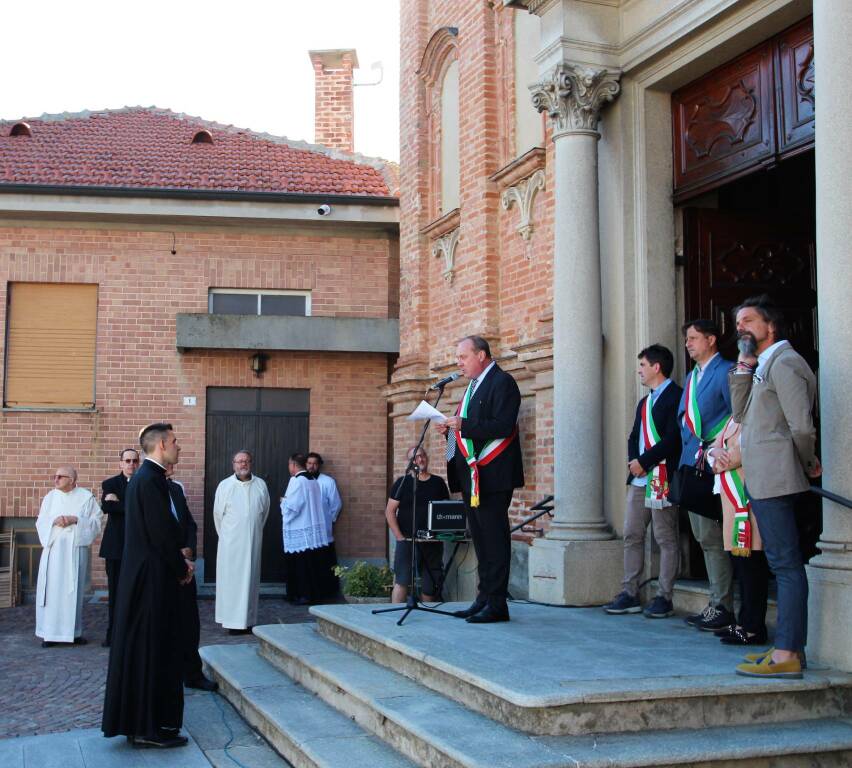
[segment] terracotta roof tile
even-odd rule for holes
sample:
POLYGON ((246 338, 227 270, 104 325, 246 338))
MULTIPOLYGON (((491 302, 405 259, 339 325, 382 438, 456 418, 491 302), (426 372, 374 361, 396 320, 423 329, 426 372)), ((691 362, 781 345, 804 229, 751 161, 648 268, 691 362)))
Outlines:
POLYGON ((0 187, 5 184, 60 185, 133 188, 388 196, 397 194, 394 163, 219 124, 161 109, 135 107, 26 119, 33 135, 9 137, 12 126, 21 121, 0 120, 0 187), (204 128, 212 133, 213 143, 192 143, 193 136, 204 128))

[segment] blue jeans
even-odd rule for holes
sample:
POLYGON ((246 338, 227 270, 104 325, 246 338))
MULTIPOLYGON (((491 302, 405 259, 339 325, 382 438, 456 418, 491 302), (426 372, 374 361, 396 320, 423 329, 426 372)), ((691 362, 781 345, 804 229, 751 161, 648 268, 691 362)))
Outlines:
POLYGON ((777 585, 777 626, 774 647, 789 651, 803 651, 807 640, 807 613, 808 583, 802 560, 794 511, 795 494, 765 499, 752 499, 751 503, 763 543, 764 550, 771 570, 775 574, 777 585))

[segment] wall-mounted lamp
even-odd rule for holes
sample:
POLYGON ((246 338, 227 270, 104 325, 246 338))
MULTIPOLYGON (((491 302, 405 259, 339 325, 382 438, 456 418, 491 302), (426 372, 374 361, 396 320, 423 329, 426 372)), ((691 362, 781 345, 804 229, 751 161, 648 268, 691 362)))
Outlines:
POLYGON ((264 352, 256 352, 250 359, 250 366, 255 375, 259 377, 266 369, 266 363, 269 358, 264 352))

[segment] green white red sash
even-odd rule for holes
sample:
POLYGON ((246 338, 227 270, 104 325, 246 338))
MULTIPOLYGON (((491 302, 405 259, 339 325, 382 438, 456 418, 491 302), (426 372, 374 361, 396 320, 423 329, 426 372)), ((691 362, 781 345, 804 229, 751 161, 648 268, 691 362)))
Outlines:
MULTIPOLYGON (((644 506, 659 509, 670 505, 668 498, 669 485, 667 474, 666 460, 662 460, 652 469, 647 478, 644 506)), ((650 394, 645 397, 641 417, 642 432, 645 451, 659 443, 661 439, 655 425, 652 412, 652 398, 650 394)))
POLYGON ((736 469, 723 471, 719 476, 720 483, 722 491, 734 508, 734 516, 732 532, 732 555, 747 556, 751 555, 752 535, 750 516, 750 502, 742 478, 736 469))
MULTIPOLYGON (((469 467, 471 475, 470 507, 478 507, 480 503, 479 478, 478 467, 487 465, 501 454, 517 436, 518 432, 517 424, 509 437, 501 439, 495 439, 487 442, 480 451, 478 457, 475 453, 473 441, 463 437, 461 428, 456 431, 457 446, 469 467)), ((468 409, 472 393, 473 387, 469 385, 457 412, 463 419, 467 417, 468 409)))
POLYGON ((730 418, 730 414, 726 414, 705 436, 702 431, 703 427, 697 399, 698 374, 699 369, 695 366, 686 383, 686 408, 684 416, 684 420, 689 430, 702 442, 709 442, 715 439, 722 431, 730 418))

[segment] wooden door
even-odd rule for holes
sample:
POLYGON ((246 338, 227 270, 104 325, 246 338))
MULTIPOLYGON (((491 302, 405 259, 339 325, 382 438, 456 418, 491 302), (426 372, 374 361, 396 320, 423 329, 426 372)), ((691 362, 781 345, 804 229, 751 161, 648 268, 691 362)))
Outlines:
POLYGON ((790 341, 814 369, 818 368, 815 232, 812 217, 781 216, 777 213, 749 213, 689 208, 684 211, 685 282, 686 319, 703 317, 715 320, 721 331, 720 348, 724 356, 734 360, 736 356, 736 333, 731 310, 747 297, 768 293, 784 312, 790 341))
POLYGON ((269 515, 264 530, 262 549, 261 578, 263 582, 281 583, 286 580, 283 553, 281 516, 279 502, 289 478, 288 457, 295 452, 306 452, 308 448, 309 408, 309 390, 250 388, 208 388, 206 429, 204 546, 205 556, 205 582, 215 582, 218 541, 213 520, 213 504, 216 488, 221 480, 232 474, 232 457, 239 449, 247 449, 253 453, 253 473, 266 481, 271 501, 269 515))

